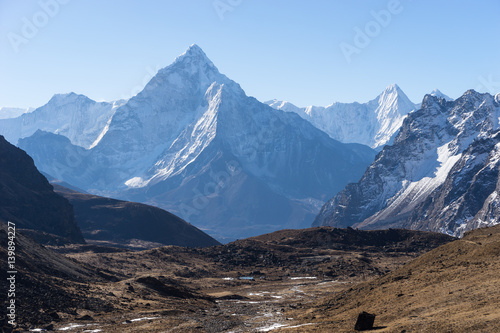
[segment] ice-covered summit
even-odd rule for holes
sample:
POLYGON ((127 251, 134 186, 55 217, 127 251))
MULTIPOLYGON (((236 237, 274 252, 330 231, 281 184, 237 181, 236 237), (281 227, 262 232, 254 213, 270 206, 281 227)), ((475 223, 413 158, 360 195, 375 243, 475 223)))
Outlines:
POLYGON ((85 96, 77 94, 72 92, 72 93, 54 95, 46 104, 29 113, 25 113, 16 118, 6 119, 0 119, 0 134, 4 135, 9 142, 16 144, 18 140, 32 135, 38 130, 59 134, 63 135, 70 139, 73 144, 86 148, 90 148, 102 134, 117 108, 123 103, 123 101, 114 103, 100 102, 96 102, 85 96))
POLYGON ((0 107, 0 119, 6 119, 15 118, 20 116, 25 113, 29 113, 33 111, 35 109, 30 107, 29 108, 25 108, 7 107, 0 107))
POLYGON ((39 168, 49 174, 92 193, 139 201, 163 207, 214 234, 238 238, 269 232, 277 229, 304 227, 309 225, 323 200, 343 188, 346 182, 358 179, 376 153, 368 147, 355 144, 344 144, 334 140, 297 115, 274 109, 245 94, 239 85, 221 73, 198 46, 192 45, 187 51, 153 77, 141 92, 116 109, 92 147, 88 150, 72 145, 66 138, 49 133, 20 140, 20 145, 33 156, 39 168))
POLYGON ((212 61, 208 58, 204 51, 196 44, 192 44, 186 51, 177 57, 175 58, 174 63, 186 61, 191 60, 189 61, 194 61, 210 63, 212 65, 213 65, 212 61))
POLYGON ((452 101, 453 99, 448 96, 440 91, 441 90, 435 89, 429 94, 436 97, 442 98, 447 101, 452 101))
POLYGON ((302 108, 297 107, 290 103, 277 100, 268 101, 267 104, 274 108, 288 112, 294 112, 328 134, 332 138, 345 143, 359 143, 367 145, 373 148, 380 148, 386 144, 390 143, 408 113, 416 109, 416 105, 410 101, 398 85, 392 84, 385 88, 383 92, 374 99, 366 103, 343 103, 337 102, 325 107, 310 106, 302 108))
MULTIPOLYGON (((222 78, 227 79, 226 77, 221 74, 217 68, 198 45, 193 44, 182 54, 176 58, 171 65, 159 70, 158 75, 160 77, 172 75, 174 71, 178 75, 186 74, 187 75, 201 74, 205 75, 208 81, 222 78)), ((171 82, 175 81, 175 78, 170 78, 171 82)))

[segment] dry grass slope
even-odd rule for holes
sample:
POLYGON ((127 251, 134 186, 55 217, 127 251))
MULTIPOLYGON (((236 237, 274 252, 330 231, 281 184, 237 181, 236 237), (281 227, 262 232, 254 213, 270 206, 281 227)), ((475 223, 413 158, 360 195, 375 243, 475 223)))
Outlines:
POLYGON ((357 314, 363 310, 377 315, 375 325, 380 327, 379 332, 500 332, 500 311, 498 307, 500 303, 500 225, 492 228, 480 229, 467 233, 464 238, 444 245, 418 258, 406 265, 380 278, 356 286, 315 303, 301 318, 303 322, 316 322, 322 324, 310 327, 308 332, 323 332, 327 329, 337 332, 352 332, 357 314))

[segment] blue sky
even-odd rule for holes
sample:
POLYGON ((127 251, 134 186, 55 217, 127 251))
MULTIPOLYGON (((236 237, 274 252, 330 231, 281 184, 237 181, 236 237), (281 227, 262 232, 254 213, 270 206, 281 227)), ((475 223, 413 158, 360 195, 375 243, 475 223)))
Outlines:
POLYGON ((397 83, 414 102, 420 102, 424 94, 436 88, 455 98, 470 88, 492 93, 500 91, 500 0, 456 1, 402 0, 366 1, 228 0, 181 0, 177 1, 85 0, 0 0, 0 106, 37 107, 47 102, 53 94, 73 91, 97 100, 114 100, 134 95, 159 68, 167 66, 192 43, 198 44, 221 71, 240 84, 246 93, 263 101, 275 98, 289 101, 299 106, 314 105, 327 105, 333 102, 367 101, 375 97, 389 84, 397 83))

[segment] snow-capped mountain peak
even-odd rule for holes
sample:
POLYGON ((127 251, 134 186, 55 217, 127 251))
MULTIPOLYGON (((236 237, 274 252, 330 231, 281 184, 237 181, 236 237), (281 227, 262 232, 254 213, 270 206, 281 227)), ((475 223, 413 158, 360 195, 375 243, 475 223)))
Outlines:
POLYGON ((402 94, 404 95, 403 91, 401 89, 397 84, 393 83, 393 84, 388 85, 384 90, 382 94, 402 94))
POLYGON ((83 103, 81 104, 88 103, 92 103, 93 101, 89 98, 86 96, 81 94, 77 94, 73 92, 69 92, 71 93, 57 94, 53 95, 53 96, 49 101, 47 104, 50 104, 59 107, 64 105, 66 104, 83 103))
POLYGON ((23 114, 32 112, 35 109, 30 107, 25 109, 21 108, 9 107, 0 107, 0 120, 3 119, 9 119, 18 117, 22 115, 23 114))
POLYGON ((440 91, 439 89, 435 89, 429 94, 436 97, 442 98, 447 101, 452 101, 453 99, 448 96, 440 91))
POLYGON ((169 66, 164 68, 159 71, 159 75, 168 75, 171 69, 175 69, 175 71, 184 71, 188 73, 193 74, 201 71, 206 73, 210 72, 214 75, 221 75, 217 68, 204 52, 197 44, 193 44, 182 54, 175 59, 173 63, 169 66))
POLYGON ((409 99, 406 95, 399 87, 397 84, 392 84, 387 86, 383 92, 378 96, 376 100, 379 106, 376 110, 377 116, 379 119, 387 117, 391 115, 395 115, 404 116, 415 108, 415 106, 409 99))
POLYGON ((408 113, 416 109, 416 105, 411 102, 398 85, 392 84, 385 88, 383 92, 374 99, 364 104, 356 103, 334 103, 326 107, 321 107, 311 106, 303 108, 299 108, 289 102, 276 100, 265 102, 271 107, 288 112, 294 112, 328 134, 332 138, 345 143, 358 143, 367 145, 373 148, 379 148, 390 142, 401 125, 408 113))
POLYGON ((208 58, 204 51, 196 44, 192 44, 186 51, 174 59, 174 64, 188 59, 193 60, 203 61, 209 63, 213 65, 212 61, 208 58))
POLYGON ((91 148, 93 144, 100 136, 106 125, 117 109, 113 103, 101 102, 96 102, 85 96, 71 92, 66 94, 56 94, 44 105, 36 109, 30 113, 26 113, 16 118, 8 119, 0 119, 0 133, 4 135, 7 140, 12 143, 17 143, 19 139, 33 135, 38 130, 42 130, 53 133, 63 135, 70 139, 73 144, 86 148, 91 148))
POLYGON ((266 104, 270 106, 275 109, 280 110, 287 112, 294 112, 298 114, 302 117, 304 118, 305 117, 304 110, 287 101, 282 101, 275 99, 271 100, 263 103, 266 104))
POLYGON ((353 144, 347 145, 336 141, 296 115, 276 110, 245 94, 239 85, 219 72, 198 46, 193 45, 170 65, 159 71, 150 81, 143 90, 116 110, 90 150, 73 146, 63 137, 48 133, 45 138, 33 137, 22 140, 19 145, 31 152, 40 168, 46 172, 93 193, 132 199, 164 207, 192 222, 231 236, 247 236, 270 231, 276 228, 307 226, 319 207, 319 202, 342 188, 350 180, 357 180, 376 154, 369 147, 353 144))

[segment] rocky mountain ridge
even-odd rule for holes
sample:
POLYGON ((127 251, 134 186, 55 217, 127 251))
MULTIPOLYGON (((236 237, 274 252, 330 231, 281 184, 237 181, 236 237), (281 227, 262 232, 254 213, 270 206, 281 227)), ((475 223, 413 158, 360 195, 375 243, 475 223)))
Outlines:
POLYGON ((325 205, 313 225, 354 226, 362 228, 376 228, 399 227, 437 231, 459 236, 465 231, 480 226, 488 226, 496 224, 496 187, 498 175, 498 154, 497 149, 500 109, 500 105, 495 97, 489 94, 481 94, 469 89, 463 96, 451 102, 431 95, 425 95, 421 109, 409 115, 395 139, 394 144, 383 149, 358 183, 350 184, 325 205))

